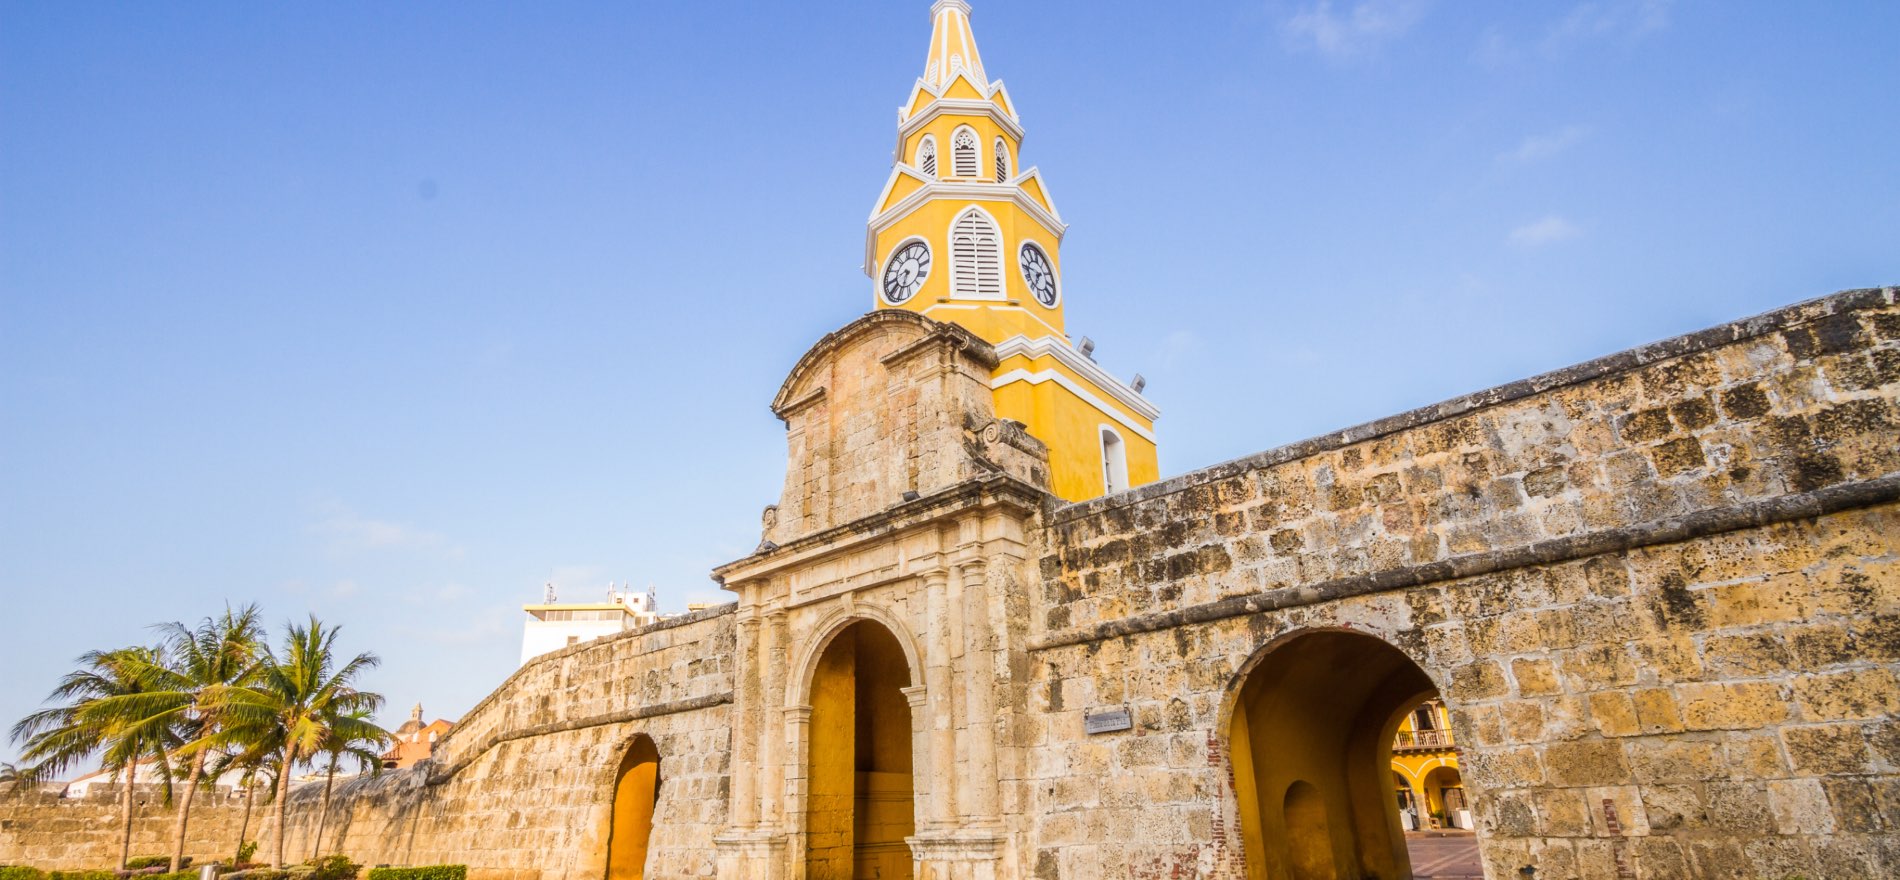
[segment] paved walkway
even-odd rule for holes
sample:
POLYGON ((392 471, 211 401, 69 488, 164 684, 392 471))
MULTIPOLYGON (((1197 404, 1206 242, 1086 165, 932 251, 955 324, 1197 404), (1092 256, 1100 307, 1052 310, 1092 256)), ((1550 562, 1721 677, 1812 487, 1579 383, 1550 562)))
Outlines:
POLYGON ((1415 880, 1482 880, 1483 874, 1475 835, 1469 834, 1415 833, 1407 835, 1407 844, 1415 880))

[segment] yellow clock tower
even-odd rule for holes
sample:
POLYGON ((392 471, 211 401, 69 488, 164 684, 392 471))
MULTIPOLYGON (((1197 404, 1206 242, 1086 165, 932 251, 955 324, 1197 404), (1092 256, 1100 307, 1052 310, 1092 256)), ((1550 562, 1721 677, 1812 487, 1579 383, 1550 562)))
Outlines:
POLYGON ((1066 228, 1038 169, 1020 164, 1023 130, 1014 104, 1001 80, 989 81, 970 26, 970 5, 964 0, 937 0, 931 8, 933 27, 924 72, 898 113, 897 146, 892 170, 868 222, 865 261, 878 308, 906 309, 960 324, 996 346, 999 362, 991 381, 998 416, 1019 421, 1050 448, 1051 488, 1066 500, 1082 500, 1152 482, 1159 477, 1153 425, 1160 412, 1133 386, 1112 376, 1095 362, 1087 345, 1078 348, 1065 333, 1060 247, 1066 228))

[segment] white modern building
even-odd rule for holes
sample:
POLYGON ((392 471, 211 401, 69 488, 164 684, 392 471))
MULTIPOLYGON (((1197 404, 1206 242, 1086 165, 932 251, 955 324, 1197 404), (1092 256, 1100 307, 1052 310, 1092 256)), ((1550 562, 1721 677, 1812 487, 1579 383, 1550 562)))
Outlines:
MULTIPOLYGON (((50 784, 60 786, 61 797, 83 799, 92 795, 95 787, 104 786, 116 789, 124 774, 104 770, 98 770, 77 777, 69 782, 50 784)), ((163 782, 162 772, 157 764, 152 762, 140 762, 131 776, 136 786, 157 786, 163 782)), ((234 791, 242 787, 244 780, 242 772, 233 770, 213 779, 207 779, 201 784, 234 791)), ((190 759, 175 755, 171 759, 175 768, 184 765, 190 759)), ((182 793, 183 781, 173 780, 177 790, 182 793)))
POLYGON ((551 584, 547 589, 544 603, 523 606, 530 618, 525 622, 521 665, 539 656, 590 640, 652 623, 660 619, 655 595, 650 589, 642 592, 624 591, 609 584, 606 601, 591 603, 559 603, 551 584))

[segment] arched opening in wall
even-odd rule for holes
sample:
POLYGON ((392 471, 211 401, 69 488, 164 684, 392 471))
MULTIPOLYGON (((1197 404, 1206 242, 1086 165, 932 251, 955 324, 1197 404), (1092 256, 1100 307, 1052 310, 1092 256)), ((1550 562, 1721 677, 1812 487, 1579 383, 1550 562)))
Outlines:
POLYGON ((911 716, 904 690, 911 682, 908 661, 894 634, 878 623, 860 619, 834 636, 816 665, 810 690, 811 711, 806 829, 806 875, 809 880, 853 880, 857 878, 911 879, 912 857, 905 839, 915 834, 911 716))
POLYGON ((1425 775, 1422 785, 1432 821, 1432 827, 1468 830, 1473 828, 1469 805, 1463 790, 1461 774, 1456 768, 1440 765, 1425 775))
POLYGON ((1342 631, 1315 631, 1294 636, 1265 649, 1239 683, 1229 729, 1229 747, 1248 878, 1338 878, 1413 878, 1401 811, 1414 795, 1394 764, 1395 733, 1413 708, 1437 694, 1429 677, 1402 652, 1374 636, 1342 631))
POLYGON ((1424 812, 1410 782, 1403 773, 1393 770, 1393 778, 1395 801, 1400 814, 1402 831, 1414 831, 1420 829, 1419 818, 1424 812))
POLYGON ((644 733, 635 737, 623 756, 615 780, 610 836, 608 841, 607 880, 643 880, 649 845, 661 782, 659 753, 653 740, 644 733))

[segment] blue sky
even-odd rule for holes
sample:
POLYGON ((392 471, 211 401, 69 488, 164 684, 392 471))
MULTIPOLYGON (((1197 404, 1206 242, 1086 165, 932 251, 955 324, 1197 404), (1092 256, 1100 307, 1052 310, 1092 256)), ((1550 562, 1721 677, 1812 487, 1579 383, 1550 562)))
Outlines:
MULTIPOLYGON (((455 718, 515 668, 522 612, 550 580, 578 599, 620 580, 658 588, 664 608, 725 599, 706 572, 749 551, 783 477, 783 430, 766 405, 800 352, 872 304, 860 262, 864 220, 889 168, 896 107, 922 69, 927 0, 757 4, 682 1, 633 4, 0 3, 0 597, 0 721, 26 714, 81 651, 146 640, 145 625, 257 600, 275 622, 312 611, 344 625, 345 646, 385 657, 372 679, 399 721, 411 702, 455 718)), ((1029 133, 1024 159, 1042 168, 1071 230, 1063 250, 1070 331, 1097 339, 1099 360, 1118 375, 1146 374, 1159 407, 1163 472, 1177 473, 1843 288, 1900 283, 1900 60, 1883 41, 1900 28, 1897 3, 1552 2, 977 2, 973 20, 990 74, 1007 81, 1029 133)))

